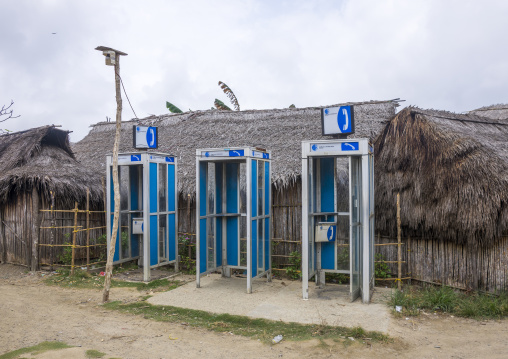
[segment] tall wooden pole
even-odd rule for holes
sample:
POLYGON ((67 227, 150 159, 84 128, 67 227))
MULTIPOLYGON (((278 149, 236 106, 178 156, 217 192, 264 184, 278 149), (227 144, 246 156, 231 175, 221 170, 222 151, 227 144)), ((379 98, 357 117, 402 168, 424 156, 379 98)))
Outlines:
POLYGON ((115 82, 117 107, 116 118, 116 131, 113 152, 113 171, 114 203, 115 203, 113 225, 111 236, 110 245, 107 260, 105 274, 105 280, 103 294, 103 302, 109 301, 109 297, 113 265, 113 258, 115 251, 116 241, 118 230, 120 207, 120 195, 118 175, 118 159, 119 145, 121 133, 121 122, 122 102, 120 88, 120 56, 115 53, 115 82))

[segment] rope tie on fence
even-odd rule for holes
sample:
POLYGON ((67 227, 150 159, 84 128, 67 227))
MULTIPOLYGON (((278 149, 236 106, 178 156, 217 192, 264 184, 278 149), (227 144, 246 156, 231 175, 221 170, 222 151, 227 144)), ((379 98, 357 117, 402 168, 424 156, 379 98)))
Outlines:
POLYGON ((179 235, 189 235, 194 236, 197 234, 193 233, 188 233, 182 232, 178 232, 179 235))

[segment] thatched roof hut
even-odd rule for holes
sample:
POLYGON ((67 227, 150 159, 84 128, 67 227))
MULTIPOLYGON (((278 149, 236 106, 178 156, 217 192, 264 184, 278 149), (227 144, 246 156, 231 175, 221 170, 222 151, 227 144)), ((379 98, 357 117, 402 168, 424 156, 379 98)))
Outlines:
POLYGON ((92 202, 102 202, 102 189, 100 177, 94 176, 89 170, 78 163, 74 156, 69 143, 68 132, 59 129, 54 126, 44 126, 30 130, 0 135, 0 204, 6 202, 24 192, 31 192, 34 187, 38 189, 41 196, 46 199, 50 199, 50 190, 54 193, 57 203, 72 208, 75 200, 79 202, 86 198, 86 188, 90 189, 92 202))
POLYGON ((396 222, 395 195, 400 191, 403 233, 407 236, 422 237, 451 241, 459 245, 466 245, 474 248, 491 244, 508 232, 508 117, 500 114, 499 109, 484 108, 465 115, 433 110, 424 110, 414 107, 408 107, 399 112, 384 129, 376 143, 376 228, 390 236, 395 237, 396 222))
POLYGON ((508 120, 508 104, 496 104, 498 105, 485 106, 475 110, 469 112, 469 114, 475 115, 492 119, 504 120, 508 120))
MULTIPOLYGON (((195 149, 200 148, 208 148, 242 146, 261 146, 273 152, 273 169, 272 178, 277 189, 282 189, 297 181, 301 173, 301 140, 326 139, 321 134, 320 107, 266 110, 228 111, 210 110, 153 116, 137 121, 126 121, 122 123, 122 137, 120 147, 120 152, 132 151, 132 126, 139 123, 159 126, 159 152, 169 153, 178 156, 179 191, 184 195, 189 194, 193 197, 195 192, 195 149)), ((115 134, 115 123, 102 122, 95 125, 87 136, 73 147, 79 161, 98 173, 105 174, 106 155, 111 153, 115 134)), ((354 106, 354 112, 356 127, 356 136, 374 138, 394 115, 399 102, 391 101, 375 101, 346 104, 354 106)))
POLYGON ((0 252, 2 262, 26 265, 36 270, 54 251, 48 247, 40 248, 41 243, 63 244, 63 228, 72 228, 74 213, 58 213, 58 225, 61 226, 54 238, 50 240, 50 232, 39 230, 45 217, 40 209, 49 209, 51 204, 51 191, 54 196, 54 203, 57 209, 72 209, 75 202, 80 203, 81 208, 85 208, 88 187, 90 194, 89 209, 102 209, 103 204, 101 179, 79 163, 75 158, 69 143, 68 132, 51 125, 19 132, 0 135, 0 252))

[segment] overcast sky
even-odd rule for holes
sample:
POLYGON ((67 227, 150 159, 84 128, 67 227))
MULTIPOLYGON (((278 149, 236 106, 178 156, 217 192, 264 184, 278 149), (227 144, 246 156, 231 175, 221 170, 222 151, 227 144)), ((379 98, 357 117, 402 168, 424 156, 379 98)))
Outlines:
MULTIPOLYGON (((63 129, 72 131, 71 140, 78 141, 88 133, 89 125, 115 117, 116 108, 113 67, 105 66, 103 54, 94 50, 98 45, 108 46, 128 53, 121 61, 121 75, 133 107, 139 118, 167 113, 165 102, 170 101, 185 111, 210 109, 216 97, 228 104, 228 99, 217 85, 219 79, 233 88, 242 110, 281 108, 294 104, 299 108, 353 101, 405 99, 403 104, 461 112, 492 104, 508 103, 508 1, 462 1, 303 0, 279 1, 275 0, 173 1, 0 0, 2 19, 0 23, 1 44, 0 59, 0 104, 8 104, 13 100, 14 113, 22 116, 0 124, 0 128, 16 131, 49 124, 62 125, 63 129)), ((135 117, 124 96, 123 120, 135 117)))

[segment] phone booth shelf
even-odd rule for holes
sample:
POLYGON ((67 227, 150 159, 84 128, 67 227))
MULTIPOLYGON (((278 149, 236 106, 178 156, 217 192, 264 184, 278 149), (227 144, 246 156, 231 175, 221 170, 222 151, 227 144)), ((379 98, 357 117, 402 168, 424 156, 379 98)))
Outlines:
MULTIPOLYGON (((178 245, 177 226, 178 222, 177 167, 177 159, 172 155, 153 152, 133 152, 118 154, 118 169, 120 189, 120 213, 118 234, 117 234, 113 264, 117 264, 138 259, 138 264, 143 267, 143 281, 150 281, 150 270, 163 265, 173 264, 178 272, 178 245)), ((112 155, 107 155, 107 164, 107 241, 109 250, 114 217, 114 190, 112 176, 112 155)))
POLYGON ((271 281, 271 167, 271 152, 255 147, 236 147, 228 148, 196 149, 196 245, 196 284, 199 289, 201 276, 220 270, 223 276, 230 277, 232 269, 241 271, 247 275, 247 293, 252 293, 252 279, 265 276, 271 281))
POLYGON ((352 301, 361 295, 363 303, 370 303, 374 282, 374 149, 368 139, 337 139, 331 140, 302 141, 302 290, 304 299, 309 299, 308 281, 315 276, 317 286, 324 286, 326 273, 346 274, 350 276, 350 297, 352 301), (341 169, 348 167, 348 190, 346 184, 346 177, 341 175, 341 169))

